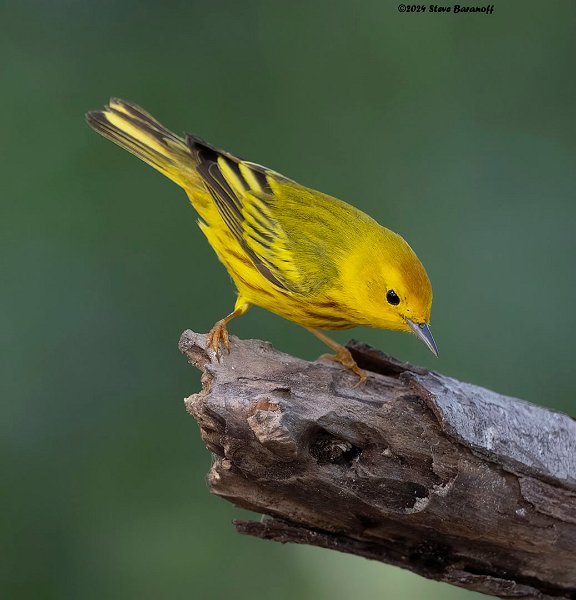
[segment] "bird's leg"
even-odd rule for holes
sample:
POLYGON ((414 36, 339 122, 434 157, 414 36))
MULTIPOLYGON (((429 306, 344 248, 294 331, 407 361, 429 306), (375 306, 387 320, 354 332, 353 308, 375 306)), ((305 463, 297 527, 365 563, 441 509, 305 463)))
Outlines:
POLYGON ((220 362, 220 341, 229 353, 230 349, 229 336, 226 327, 229 321, 238 316, 240 316, 246 313, 250 306, 251 305, 240 297, 238 297, 234 311, 224 318, 216 322, 208 334, 207 339, 207 348, 211 348, 216 353, 216 357, 220 362))
POLYGON ((360 369, 348 349, 342 345, 336 342, 320 331, 316 329, 307 327, 305 328, 333 350, 335 351, 335 355, 323 355, 320 357, 332 360, 341 364, 355 373, 360 379, 358 383, 359 385, 364 383, 367 378, 366 372, 360 369))

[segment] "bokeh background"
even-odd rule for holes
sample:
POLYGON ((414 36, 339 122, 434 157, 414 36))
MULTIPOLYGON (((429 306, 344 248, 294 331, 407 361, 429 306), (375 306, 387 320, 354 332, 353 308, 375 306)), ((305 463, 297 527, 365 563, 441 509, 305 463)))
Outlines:
MULTIPOLYGON (((2 597, 14 599, 234 598, 238 599, 473 598, 476 594, 430 582, 395 568, 317 549, 277 545, 236 535, 230 521, 242 512, 208 493, 204 477, 212 462, 181 399, 200 389, 199 376, 177 351, 178 336, 186 327, 205 332, 234 305, 232 282, 195 226, 195 215, 181 190, 145 165, 92 132, 84 123, 84 111, 101 107, 112 94, 138 102, 177 132, 191 131, 227 149, 357 205, 407 238, 425 263, 434 286, 433 330, 442 353, 438 361, 410 335, 365 329, 351 334, 402 358, 537 403, 574 413, 575 251, 576 80, 574 76, 576 3, 568 1, 496 1, 494 15, 399 14, 395 0, 323 0, 310 2, 106 0, 3 1, 0 5, 0 147, 1 415, 0 420, 2 597)), ((325 349, 301 328, 256 308, 230 326, 234 334, 271 340, 277 348, 314 360, 325 349)))

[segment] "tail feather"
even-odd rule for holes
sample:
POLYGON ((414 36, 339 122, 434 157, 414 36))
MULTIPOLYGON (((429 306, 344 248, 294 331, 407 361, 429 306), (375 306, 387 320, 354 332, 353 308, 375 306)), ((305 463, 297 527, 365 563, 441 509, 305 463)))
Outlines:
POLYGON ((102 135, 138 157, 183 187, 198 184, 198 175, 196 171, 196 160, 185 140, 164 127, 149 114, 138 106, 113 97, 104 111, 87 112, 86 118, 89 125, 102 135))

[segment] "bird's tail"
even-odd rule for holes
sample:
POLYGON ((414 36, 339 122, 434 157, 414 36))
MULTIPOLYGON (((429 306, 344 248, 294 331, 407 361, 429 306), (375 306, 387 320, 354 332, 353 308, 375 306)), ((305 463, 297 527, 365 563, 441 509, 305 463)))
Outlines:
POLYGON ((106 108, 102 111, 89 112, 86 116, 88 124, 99 133, 135 155, 183 187, 187 188, 198 185, 198 175, 196 169, 196 161, 185 140, 167 129, 149 114, 138 106, 117 98, 112 98, 106 108))

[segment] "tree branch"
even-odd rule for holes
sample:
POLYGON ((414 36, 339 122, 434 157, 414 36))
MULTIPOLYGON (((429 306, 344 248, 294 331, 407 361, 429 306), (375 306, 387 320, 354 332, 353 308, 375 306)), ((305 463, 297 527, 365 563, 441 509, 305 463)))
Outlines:
POLYGON ((269 343, 232 338, 232 351, 217 362, 212 351, 205 350, 206 336, 186 330, 179 345, 191 364, 202 370, 203 391, 186 399, 186 408, 198 421, 204 443, 217 456, 208 476, 211 491, 241 507, 270 516, 262 522, 235 522, 239 532, 279 541, 309 544, 355 554, 406 568, 422 576, 505 598, 576 598, 576 423, 570 417, 396 360, 359 342, 348 345, 360 367, 371 372, 366 385, 356 388, 357 377, 331 362, 309 362, 275 351, 269 343))

